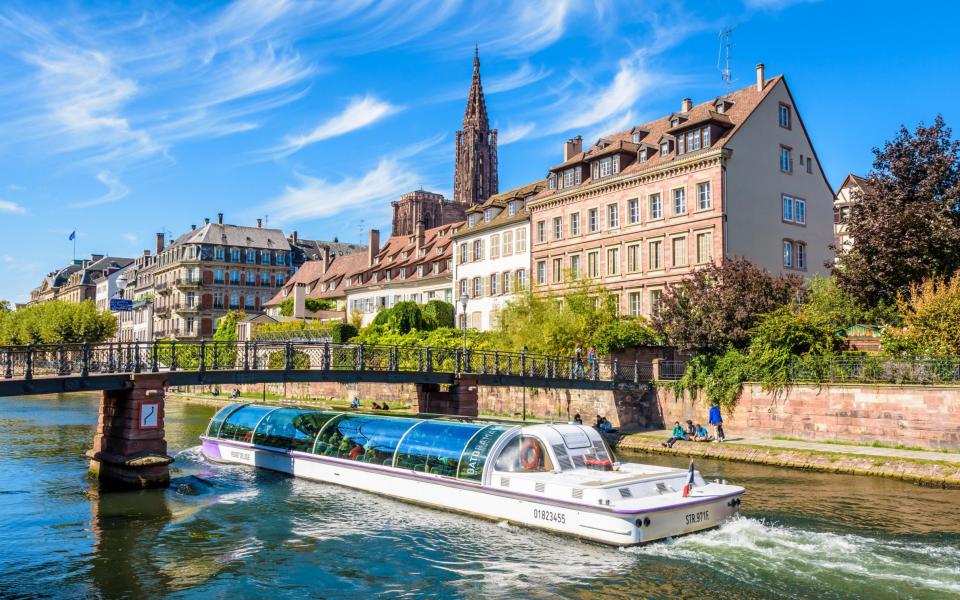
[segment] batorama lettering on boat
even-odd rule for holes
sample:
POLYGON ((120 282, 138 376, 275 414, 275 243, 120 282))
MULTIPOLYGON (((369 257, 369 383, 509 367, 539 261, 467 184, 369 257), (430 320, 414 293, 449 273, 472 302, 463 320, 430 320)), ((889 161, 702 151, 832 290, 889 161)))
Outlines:
POLYGON ((685 497, 679 492, 692 477, 689 470, 643 464, 618 462, 600 432, 576 423, 553 423, 524 426, 453 417, 412 418, 236 403, 223 408, 212 418, 202 440, 203 455, 209 461, 249 464, 319 482, 332 483, 420 504, 548 530, 593 541, 620 546, 634 545, 714 527, 737 514, 743 487, 706 481, 694 469, 691 492, 685 497))

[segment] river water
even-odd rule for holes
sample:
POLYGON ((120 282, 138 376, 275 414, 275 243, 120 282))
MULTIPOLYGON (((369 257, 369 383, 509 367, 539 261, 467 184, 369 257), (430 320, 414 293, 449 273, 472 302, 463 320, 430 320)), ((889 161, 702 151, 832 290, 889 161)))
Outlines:
MULTIPOLYGON (((697 463, 706 478, 724 478, 747 487, 741 518, 710 532, 638 548, 614 549, 544 533, 404 504, 364 493, 253 469, 206 464, 199 455, 197 439, 215 408, 176 402, 167 404, 166 432, 171 454, 176 455, 173 484, 168 490, 101 494, 87 477, 84 453, 91 445, 97 417, 97 396, 0 398, 0 597, 257 598, 463 597, 582 598, 960 598, 960 491, 933 490, 882 479, 809 473, 768 467, 706 461, 697 463)), ((629 455, 622 458, 684 467, 684 459, 629 455)))

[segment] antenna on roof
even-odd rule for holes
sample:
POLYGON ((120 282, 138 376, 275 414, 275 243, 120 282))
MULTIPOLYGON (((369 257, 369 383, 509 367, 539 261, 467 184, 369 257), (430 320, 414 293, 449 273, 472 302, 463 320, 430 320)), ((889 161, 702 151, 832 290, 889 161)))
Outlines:
POLYGON ((722 79, 725 85, 726 93, 730 94, 731 82, 730 55, 730 49, 732 46, 731 35, 735 27, 726 27, 719 35, 720 45, 718 51, 717 69, 720 70, 722 79), (721 61, 723 61, 724 66, 721 69, 721 61))

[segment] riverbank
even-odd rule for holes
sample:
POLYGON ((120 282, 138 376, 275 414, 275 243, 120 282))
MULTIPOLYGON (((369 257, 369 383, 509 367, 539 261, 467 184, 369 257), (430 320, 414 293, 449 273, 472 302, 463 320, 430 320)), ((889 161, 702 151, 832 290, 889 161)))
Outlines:
POLYGON ((923 486, 960 489, 960 453, 901 449, 874 446, 820 443, 795 440, 733 437, 724 443, 678 442, 670 449, 661 445, 671 435, 668 430, 623 435, 615 444, 618 450, 725 460, 830 473, 871 476, 897 479, 923 486))

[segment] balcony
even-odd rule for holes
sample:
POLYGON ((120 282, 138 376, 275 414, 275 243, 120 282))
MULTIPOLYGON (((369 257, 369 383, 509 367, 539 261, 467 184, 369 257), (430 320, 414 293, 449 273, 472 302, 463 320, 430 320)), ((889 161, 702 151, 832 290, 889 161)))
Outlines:
POLYGON ((183 313, 194 313, 199 312, 200 308, 199 303, 189 304, 183 303, 179 303, 172 306, 174 312, 183 313))
POLYGON ((198 278, 178 278, 176 281, 176 285, 179 287, 202 287, 202 281, 198 278))
POLYGON ((154 285, 154 289, 159 292, 166 291, 164 290, 169 290, 169 283, 165 281, 161 281, 163 282, 156 282, 154 285))

